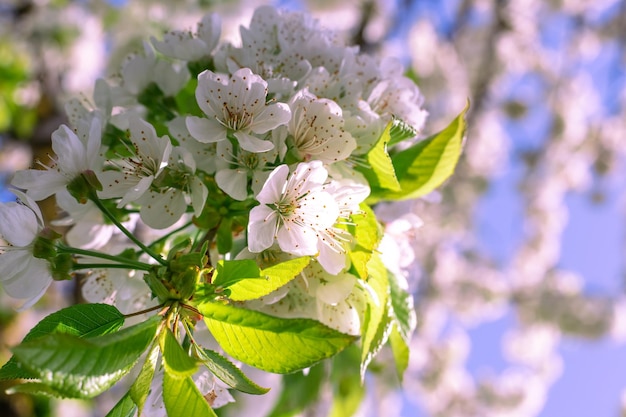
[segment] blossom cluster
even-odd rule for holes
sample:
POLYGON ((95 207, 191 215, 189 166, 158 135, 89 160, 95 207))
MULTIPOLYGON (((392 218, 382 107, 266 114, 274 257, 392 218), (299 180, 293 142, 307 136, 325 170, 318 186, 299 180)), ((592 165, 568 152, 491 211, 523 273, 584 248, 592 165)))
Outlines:
MULTIPOLYGON (((20 202, 0 205, 0 234, 8 243, 0 257, 0 280, 7 294, 25 300, 24 308, 36 303, 52 281, 81 276, 84 299, 91 302, 112 304, 126 314, 198 299, 197 290, 211 284, 225 262, 252 260, 264 271, 280 262, 308 259, 296 275, 259 297, 228 299, 230 290, 211 287, 215 298, 277 317, 314 319, 344 334, 358 336, 378 299, 368 280, 367 264, 377 249, 381 233, 370 207, 365 203, 374 188, 384 188, 376 178, 368 156, 379 148, 391 166, 384 136, 395 122, 403 127, 405 145, 416 137, 425 120, 421 93, 396 59, 381 60, 361 53, 305 15, 262 6, 256 10, 248 27, 240 28, 241 44, 220 42, 220 18, 213 13, 204 17, 193 31, 172 31, 144 46, 143 51, 129 56, 116 76, 96 82, 93 102, 74 99, 66 107, 70 124, 59 127, 52 135, 53 156, 38 169, 18 170, 11 183, 20 202), (62 213, 52 226, 69 228, 63 237, 45 225, 35 203, 53 195, 62 213)), ((228 391, 210 384, 214 407, 230 401, 228 391)), ((389 264, 385 268, 396 272, 397 265, 389 264)), ((193 380, 207 379, 204 373, 193 380)))

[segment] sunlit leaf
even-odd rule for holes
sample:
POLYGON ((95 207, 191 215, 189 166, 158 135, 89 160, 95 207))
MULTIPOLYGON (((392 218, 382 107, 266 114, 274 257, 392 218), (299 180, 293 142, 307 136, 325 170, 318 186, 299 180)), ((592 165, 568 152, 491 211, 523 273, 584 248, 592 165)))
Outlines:
POLYGON ((290 373, 310 366, 337 353, 354 341, 355 337, 341 333, 312 319, 285 319, 272 316, 259 312, 211 302, 199 305, 198 309, 204 316, 205 323, 222 348, 231 356, 247 364, 269 372, 280 373, 290 373))
POLYGON ((176 378, 184 378, 192 376, 198 370, 198 363, 186 353, 170 329, 166 329, 161 335, 159 340, 163 357, 163 363, 166 370, 171 377, 176 378))
POLYGON ((154 339, 161 316, 154 316, 146 321, 114 333, 90 338, 82 338, 67 334, 52 334, 24 342, 12 349, 17 361, 43 383, 48 385, 63 396, 75 398, 91 398, 101 393, 109 388, 129 371, 140 356, 154 339))
POLYGON ((235 301, 244 301, 256 299, 267 295, 286 284, 297 276, 310 262, 311 257, 301 257, 282 262, 262 270, 259 273, 259 278, 241 280, 228 287, 231 292, 229 298, 235 301))
POLYGON ((439 186, 452 175, 460 156, 466 129, 465 115, 469 107, 469 102, 465 109, 442 131, 430 137, 419 142, 415 145, 402 151, 392 155, 393 166, 400 185, 400 190, 387 190, 379 186, 373 187, 369 202, 376 202, 384 199, 391 200, 401 200, 415 198, 428 194, 439 186))
POLYGON ((389 314, 389 290, 388 273, 379 255, 374 253, 368 265, 369 277, 367 282, 361 285, 366 285, 370 290, 365 292, 368 296, 368 306, 362 330, 361 378, 364 378, 365 372, 369 364, 379 351, 387 340, 391 326, 391 320, 389 314))
MULTIPOLYGON (((49 334, 60 333, 83 337, 93 337, 110 333, 118 330, 124 324, 124 315, 116 308, 106 304, 78 304, 60 310, 45 317, 27 333, 22 342, 30 341, 49 334)), ((0 370, 0 380, 15 379, 36 379, 35 375, 17 366, 16 360, 12 357, 0 370)))
POLYGON ((217 417, 207 401, 198 389, 191 377, 180 378, 178 375, 172 375, 166 367, 164 374, 163 381, 163 400, 168 417, 217 417))
POLYGON ((377 188, 394 191, 400 191, 400 185, 398 182, 392 161, 387 151, 388 144, 391 139, 390 130, 393 124, 390 122, 374 146, 365 156, 368 167, 357 167, 355 168, 363 174, 373 188, 377 188))
POLYGON ((248 378, 242 371, 226 358, 214 351, 207 349, 203 349, 201 353, 202 355, 202 363, 218 378, 230 387, 246 393, 258 395, 267 393, 269 389, 260 386, 248 378))
POLYGON ((402 381, 404 373, 408 367, 409 363, 409 358, 410 352, 408 344, 398 330, 397 322, 393 327, 391 332, 389 336, 389 341, 391 346, 397 374, 401 382, 402 381))
POLYGON ((133 417, 136 413, 138 409, 137 406, 132 399, 130 393, 126 393, 111 410, 107 413, 106 417, 133 417))

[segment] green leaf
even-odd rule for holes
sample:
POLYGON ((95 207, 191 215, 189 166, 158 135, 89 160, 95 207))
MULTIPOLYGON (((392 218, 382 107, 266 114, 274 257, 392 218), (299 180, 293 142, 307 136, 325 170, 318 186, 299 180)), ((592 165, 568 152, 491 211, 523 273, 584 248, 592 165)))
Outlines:
POLYGON ((233 243, 232 222, 233 224, 232 218, 228 217, 223 217, 219 225, 216 236, 217 247, 219 254, 224 254, 228 253, 232 249, 233 243))
POLYGON ((389 290, 388 273, 379 255, 374 253, 368 265, 369 277, 366 285, 369 287, 370 291, 365 291, 368 298, 368 304, 365 318, 362 329, 361 379, 363 379, 368 365, 385 343, 391 329, 391 321, 389 315, 389 290))
POLYGON ((324 379, 328 375, 322 362, 310 368, 306 374, 300 372, 284 375, 282 381, 282 389, 280 397, 268 417, 290 417, 300 413, 318 400, 324 379))
POLYGON ((163 318, 159 316, 154 316, 146 321, 114 333, 87 339, 67 334, 52 334, 24 342, 13 349, 17 361, 40 380, 65 397, 80 398, 91 398, 103 392, 109 388, 129 371, 140 356, 154 339, 158 324, 163 318))
POLYGON ((417 319, 414 307, 413 297, 403 288, 399 281, 402 277, 398 277, 391 273, 388 273, 390 295, 391 307, 391 314, 393 319, 397 326, 399 331, 406 343, 409 343, 413 332, 417 325, 417 319))
POLYGON ((39 395, 49 397, 63 397, 63 394, 47 385, 40 382, 27 382, 21 384, 15 385, 7 389, 6 393, 10 395, 18 393, 33 395, 39 395))
POLYGON ((258 395, 267 393, 270 389, 262 387, 251 380, 237 367, 225 357, 214 351, 205 349, 200 352, 202 362, 211 372, 215 376, 232 388, 246 393, 258 395))
POLYGON ((250 259, 244 259, 240 260, 220 260, 217 265, 215 276, 213 280, 213 285, 227 288, 243 279, 254 278, 261 278, 260 270, 256 262, 250 259))
POLYGON ((164 374, 163 381, 163 400, 168 417, 217 417, 215 413, 200 392, 191 377, 180 378, 176 375, 172 375, 166 367, 164 374))
POLYGON ((375 202, 383 199, 400 200, 416 198, 429 193, 439 186, 452 175, 460 156, 466 128, 465 116, 469 106, 469 101, 464 110, 442 131, 430 137, 419 142, 415 145, 392 156, 393 165, 400 185, 400 190, 386 190, 382 187, 374 187, 369 202, 375 202))
POLYGON ((105 417, 133 417, 138 410, 137 406, 132 399, 130 394, 128 391, 109 412, 105 417))
POLYGON ((146 358, 146 359, 138 376, 129 390, 129 394, 132 400, 137 407, 137 415, 141 415, 145 403, 150 391, 152 380, 153 380, 159 356, 158 344, 154 344, 146 358))
POLYGON ((409 357, 410 353, 408 344, 405 340, 398 329, 397 323, 395 323, 392 329, 389 337, 389 341, 391 346, 395 364, 396 366, 396 371, 400 380, 402 382, 404 373, 408 367, 409 363, 409 357))
POLYGON ((164 367, 171 377, 176 378, 184 378, 192 376, 198 370, 198 363, 185 352, 170 329, 167 329, 162 332, 159 340, 163 357, 164 367))
POLYGON ((360 356, 358 349, 353 349, 352 347, 343 351, 333 359, 332 373, 331 378, 333 390, 332 406, 328 415, 330 417, 350 417, 356 413, 365 395, 365 387, 361 382, 358 370, 359 366, 360 356))
POLYGON ((197 307, 203 315, 208 328, 224 350, 236 359, 263 370, 276 373, 290 373, 310 366, 337 353, 353 342, 357 338, 339 332, 311 319, 285 319, 272 316, 259 312, 216 303, 203 303, 197 307))
MULTIPOLYGON (((47 335, 60 333, 73 335, 81 337, 92 337, 107 334, 118 330, 124 324, 124 315, 114 307, 106 304, 80 304, 62 309, 44 318, 27 333, 22 342, 26 342, 47 335)), ((35 379, 35 375, 18 366, 17 362, 13 356, 0 370, 0 380, 17 379, 35 379)))
POLYGON ((368 276, 368 272, 367 265, 371 258, 373 252, 378 246, 383 234, 382 229, 372 209, 367 204, 363 203, 359 206, 363 214, 356 214, 351 216, 352 225, 347 228, 354 237, 353 246, 348 253, 351 261, 352 268, 357 276, 365 280, 368 276))
POLYGON ((310 262, 311 257, 301 257, 279 263, 260 271, 258 279, 244 279, 237 282, 229 287, 231 293, 229 298, 234 301, 244 301, 256 299, 267 295, 286 284, 297 276, 310 262))
POLYGON ((369 168, 359 167, 354 168, 359 171, 365 176, 369 183, 373 188, 377 188, 394 191, 401 191, 392 161, 387 151, 387 145, 391 139, 390 130, 393 124, 390 122, 385 129, 381 136, 371 150, 365 155, 369 168))

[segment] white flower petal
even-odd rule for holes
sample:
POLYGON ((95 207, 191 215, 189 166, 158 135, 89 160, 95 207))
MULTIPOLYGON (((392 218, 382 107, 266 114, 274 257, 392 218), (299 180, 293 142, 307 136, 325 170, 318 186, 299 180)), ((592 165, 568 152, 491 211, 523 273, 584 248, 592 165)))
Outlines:
POLYGON ((0 204, 0 236, 12 245, 19 247, 23 247, 32 243, 40 229, 40 225, 36 214, 28 207, 15 202, 8 202, 10 203, 0 204))
POLYGON ((262 204, 272 204, 280 200, 282 194, 289 174, 289 169, 287 165, 280 165, 271 172, 262 189, 255 198, 262 204))
POLYGON ((0 283, 4 286, 8 283, 14 281, 17 276, 20 276, 27 267, 30 259, 34 258, 31 252, 25 249, 17 249, 10 249, 5 252, 0 254, 0 283))
POLYGON ((188 116, 186 120, 186 125, 189 132, 197 141, 204 143, 212 143, 226 140, 227 136, 227 129, 215 120, 193 116, 188 116))
POLYGON ((163 229, 175 224, 185 212, 187 207, 183 193, 179 190, 175 189, 170 189, 162 193, 158 193, 150 191, 140 200, 141 205, 140 216, 143 221, 149 226, 156 229, 163 229))
POLYGON ((134 185, 127 190, 123 197, 118 204, 119 208, 123 207, 128 203, 137 201, 150 187, 154 179, 154 176, 148 176, 142 178, 134 185))
POLYGON ((208 190, 206 186, 197 176, 193 176, 190 183, 191 199, 193 209, 196 216, 200 216, 200 215, 204 208, 208 195, 208 190))
POLYGON ((241 131, 237 131, 233 133, 235 137, 236 137, 241 148, 247 151, 257 153, 265 152, 274 149, 274 144, 270 140, 266 140, 260 139, 252 135, 245 133, 241 131))
POLYGON ((353 275, 346 273, 337 276, 333 279, 326 277, 325 282, 320 283, 316 290, 316 297, 327 304, 335 305, 345 300, 352 291, 356 283, 356 279, 353 275))
POLYGON ((237 200, 242 201, 246 199, 248 195, 247 186, 248 180, 246 172, 240 169, 224 169, 216 172, 215 178, 217 185, 225 192, 234 199, 237 200))
POLYGON ((67 178, 59 172, 55 170, 40 170, 30 169, 16 172, 11 182, 13 186, 26 190, 27 194, 36 201, 40 201, 65 188, 68 182, 67 178))
POLYGON ((277 233, 277 240, 279 245, 282 250, 288 253, 299 256, 314 255, 318 253, 317 242, 318 241, 315 230, 292 223, 293 224, 284 225, 280 227, 277 233))
POLYGON ((250 252, 258 253, 272 246, 275 237, 277 222, 277 215, 274 210, 262 204, 262 205, 253 208, 250 212, 248 230, 248 248, 250 252))
POLYGON ((281 125, 287 124, 291 117, 291 111, 289 107, 286 103, 274 103, 264 107, 262 111, 255 117, 254 121, 250 126, 250 128, 254 133, 261 134, 265 133, 281 125))
POLYGON ((332 275, 337 275, 346 267, 347 261, 346 253, 340 248, 334 249, 329 246, 338 244, 334 242, 323 242, 318 245, 319 253, 317 259, 318 261, 325 271, 332 275))
MULTIPOLYGON (((23 267, 16 275, 11 278, 6 280, 2 279, 2 285, 4 289, 11 297, 23 299, 31 299, 41 295, 50 284, 52 282, 52 278, 48 269, 48 262, 42 259, 35 258, 29 253, 25 251, 20 251, 24 253, 18 255, 15 260, 19 259, 23 263, 23 267)), ((34 302, 38 301, 35 298, 34 302)))

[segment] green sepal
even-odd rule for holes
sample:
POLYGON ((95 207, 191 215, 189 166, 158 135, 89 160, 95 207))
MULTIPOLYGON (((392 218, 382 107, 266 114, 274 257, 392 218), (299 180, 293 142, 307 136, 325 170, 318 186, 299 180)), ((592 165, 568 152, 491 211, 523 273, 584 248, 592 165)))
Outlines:
POLYGON ((270 372, 279 373, 288 373, 309 367, 324 359, 331 357, 355 341, 356 337, 339 332, 311 319, 287 319, 275 317, 259 312, 207 301, 197 306, 213 336, 225 351, 234 358, 254 367, 270 372))
POLYGON ((74 261, 72 255, 68 253, 61 253, 54 257, 49 264, 53 279, 57 281, 68 280, 73 279, 71 274, 74 265, 74 261))
POLYGON ((102 191, 102 185, 93 171, 88 170, 83 172, 72 180, 66 187, 70 195, 76 199, 81 204, 86 204, 88 201, 96 196, 96 191, 102 191))
POLYGON ((62 237, 59 233, 47 227, 38 234, 32 244, 32 252, 34 257, 50 261, 57 256, 57 249, 56 242, 62 237))
POLYGON ((212 374, 230 387, 239 391, 255 395, 259 395, 267 393, 270 389, 262 387, 251 380, 236 366, 225 357, 214 351, 207 349, 198 350, 199 359, 203 363, 212 374))
MULTIPOLYGON (((117 331, 124 323, 125 318, 121 312, 114 307, 106 304, 79 304, 62 309, 45 317, 29 331, 23 339, 22 343, 34 340, 47 335, 61 333, 82 337, 93 337, 117 331)), ((0 369, 0 380, 23 379, 36 379, 36 375, 19 366, 15 358, 11 357, 9 361, 0 369)))

